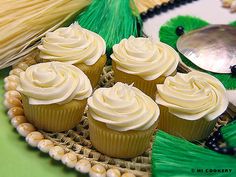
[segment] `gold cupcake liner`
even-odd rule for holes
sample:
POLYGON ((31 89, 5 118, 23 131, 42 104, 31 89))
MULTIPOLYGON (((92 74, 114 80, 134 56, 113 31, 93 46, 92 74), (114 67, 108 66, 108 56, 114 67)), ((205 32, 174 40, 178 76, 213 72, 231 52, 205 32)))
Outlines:
POLYGON ((102 55, 104 56, 101 56, 99 60, 94 64, 90 66, 82 63, 81 65, 81 63, 75 64, 74 65, 83 71, 88 77, 90 81, 93 88, 95 88, 97 85, 99 81, 101 74, 103 70, 103 68, 106 63, 106 55, 102 55))
MULTIPOLYGON (((121 82, 125 83, 130 84, 134 83, 134 86, 138 88, 144 92, 145 94, 149 96, 153 99, 155 99, 157 90, 156 85, 159 84, 163 84, 166 77, 164 76, 162 76, 154 80, 145 80, 142 78, 138 76, 126 73, 121 71, 116 68, 116 66, 115 62, 112 62, 112 67, 114 72, 114 76, 115 82, 121 82)), ((172 74, 170 75, 175 75, 176 73, 176 71, 172 74)))
POLYGON ((161 105, 159 105, 160 110, 160 114, 158 126, 158 129, 162 130, 172 135, 183 138, 190 141, 197 141, 202 140, 208 137, 213 130, 215 125, 217 121, 217 118, 211 121, 208 121, 204 118, 203 118, 196 120, 186 120, 178 117, 170 113, 169 112, 168 108, 161 105))
POLYGON ((22 95, 22 100, 24 111, 24 113, 28 121, 33 124, 33 125, 39 129, 51 132, 59 132, 68 130, 76 126, 80 121, 83 115, 87 100, 72 100, 71 102, 61 105, 56 104, 46 105, 30 105, 28 101, 28 98, 24 95, 22 95))
POLYGON ((150 141, 155 129, 157 125, 157 123, 156 122, 153 126, 146 130, 142 131, 136 131, 132 130, 132 131, 121 132, 117 131, 107 128, 105 124, 97 121, 93 119, 89 113, 88 112, 89 127, 90 135, 90 139, 93 145, 98 151, 111 157, 122 158, 132 158, 137 156, 140 155, 145 152, 150 145, 150 141))

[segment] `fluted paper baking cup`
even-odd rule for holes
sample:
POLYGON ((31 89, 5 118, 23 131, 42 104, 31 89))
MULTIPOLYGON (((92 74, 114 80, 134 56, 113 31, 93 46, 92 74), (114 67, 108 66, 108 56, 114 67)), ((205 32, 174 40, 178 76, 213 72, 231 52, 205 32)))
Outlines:
POLYGON ((77 67, 83 71, 88 77, 90 81, 93 88, 95 88, 97 85, 99 81, 100 77, 101 74, 104 66, 106 62, 106 55, 104 55, 100 57, 98 61, 94 64, 90 66, 83 63, 73 64, 77 67))
POLYGON ((164 131, 175 136, 177 136, 186 139, 190 141, 197 141, 202 140, 208 137, 213 130, 215 125, 217 121, 217 118, 211 121, 209 121, 205 118, 201 118, 197 120, 188 120, 180 118, 170 113, 169 112, 168 108, 161 105, 159 105, 160 110, 160 114, 158 126, 159 129, 164 131))
POLYGON ((88 112, 89 127, 90 135, 90 139, 93 145, 96 149, 102 153, 112 157, 121 158, 131 158, 140 155, 145 152, 150 145, 150 141, 155 129, 157 125, 157 123, 156 122, 153 126, 146 130, 142 131, 131 131, 121 132, 117 131, 107 128, 105 124, 97 121, 93 119, 89 113, 88 112))
MULTIPOLYGON (((138 88, 144 92, 145 94, 149 96, 153 99, 155 99, 157 90, 156 85, 159 84, 163 84, 166 77, 164 76, 162 76, 154 80, 145 80, 142 78, 138 76, 126 73, 121 71, 116 68, 116 66, 115 62, 112 62, 112 67, 114 72, 114 76, 115 82, 121 82, 125 83, 130 84, 134 83, 134 86, 138 88)), ((171 75, 175 75, 176 74, 176 70, 175 72, 171 75)))
POLYGON ((71 102, 61 105, 56 104, 46 105, 30 105, 28 101, 28 98, 24 95, 22 95, 22 100, 24 111, 24 113, 28 121, 33 124, 33 125, 39 129, 51 132, 59 132, 68 130, 76 126, 80 121, 83 115, 87 100, 72 100, 71 102))

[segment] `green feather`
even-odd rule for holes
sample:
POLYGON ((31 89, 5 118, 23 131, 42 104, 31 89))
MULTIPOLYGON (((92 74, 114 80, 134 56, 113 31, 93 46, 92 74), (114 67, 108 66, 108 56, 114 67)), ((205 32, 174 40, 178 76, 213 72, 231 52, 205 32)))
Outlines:
POLYGON ((221 132, 224 138, 224 139, 228 145, 232 147, 236 147, 236 121, 234 121, 221 128, 221 132))
POLYGON ((197 145, 191 143, 183 139, 176 137, 170 135, 162 131, 158 131, 157 135, 156 135, 152 150, 152 177, 181 177, 212 176, 216 177, 225 176, 236 176, 236 158, 227 155, 223 155, 197 145), (209 169, 232 169, 232 171, 228 173, 219 173, 221 172, 213 173, 207 173, 206 170, 209 169), (198 169, 203 170, 203 172, 197 172, 198 169))
MULTIPOLYGON (((193 30, 195 30, 206 26, 210 24, 209 23, 200 19, 196 17, 188 16, 179 16, 174 18, 173 18, 161 27, 159 33, 160 41, 166 43, 171 46, 177 50, 176 46, 176 42, 177 42, 179 36, 176 35, 175 31, 177 26, 183 26, 185 30, 185 34, 193 30)), ((225 87, 225 88, 229 90, 233 90, 236 89, 236 77, 234 77, 230 74, 220 74, 207 71, 204 70, 200 68, 194 64, 189 60, 187 58, 180 54, 182 61, 188 66, 192 68, 212 75, 220 80, 225 87)), ((229 25, 236 26, 236 22, 233 22, 229 25)))
POLYGON ((130 37, 131 35, 135 36, 139 36, 142 30, 142 22, 137 10, 134 4, 133 0, 93 0, 90 6, 82 13, 78 16, 77 20, 81 26, 85 28, 95 32, 101 35, 106 42, 107 47, 107 51, 108 57, 112 53, 112 49, 113 45, 119 43, 122 39, 130 37))

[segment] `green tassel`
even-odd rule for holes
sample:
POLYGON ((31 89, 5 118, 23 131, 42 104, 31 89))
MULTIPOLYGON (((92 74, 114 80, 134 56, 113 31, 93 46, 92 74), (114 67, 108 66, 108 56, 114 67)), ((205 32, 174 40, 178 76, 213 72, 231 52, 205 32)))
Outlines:
MULTIPOLYGON (((185 30, 185 34, 193 30, 195 30, 206 26, 210 24, 209 23, 196 17, 188 16, 179 16, 174 18, 170 20, 160 28, 159 34, 160 40, 161 41, 168 44, 177 50, 176 46, 176 42, 177 42, 179 36, 176 35, 175 31, 177 26, 183 26, 185 30)), ((230 74, 220 74, 207 71, 203 70, 194 64, 189 60, 187 58, 180 54, 182 61, 188 66, 192 68, 212 75, 220 80, 225 87, 225 88, 229 90, 233 90, 236 89, 236 77, 234 77, 230 74)), ((236 22, 233 22, 229 25, 236 26, 236 22)))
POLYGON ((78 16, 77 20, 81 26, 85 28, 95 32, 99 34, 103 37, 106 42, 107 46, 107 51, 108 57, 112 53, 112 49, 113 45, 119 43, 122 39, 127 38, 132 35, 137 37, 141 35, 142 27, 142 22, 134 3, 133 0, 93 0, 90 6, 82 13, 78 16))
POLYGON ((223 155, 197 145, 191 143, 183 139, 176 137, 170 135, 162 131, 158 131, 153 145, 152 154, 152 177, 196 177, 205 176, 203 177, 210 176, 218 177, 227 176, 236 176, 236 158, 227 155, 223 155), (209 170, 223 170, 226 169, 231 169, 232 171, 227 173, 225 172, 214 172, 210 173, 209 170))
POLYGON ((226 143, 230 146, 232 147, 236 147, 236 121, 234 121, 230 123, 225 126, 223 126, 220 130, 226 143))
POLYGON ((235 27, 236 27, 236 21, 232 22, 228 25, 235 27))

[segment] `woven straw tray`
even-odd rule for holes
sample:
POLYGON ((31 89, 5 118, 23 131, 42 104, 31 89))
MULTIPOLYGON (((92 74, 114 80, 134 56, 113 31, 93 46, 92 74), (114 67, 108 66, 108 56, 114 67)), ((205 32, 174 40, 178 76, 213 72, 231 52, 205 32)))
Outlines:
MULTIPOLYGON (((9 76, 4 79, 5 84, 4 85, 5 91, 4 100, 4 104, 7 109, 7 112, 12 124, 17 130, 20 135, 24 136, 29 145, 37 148, 43 152, 48 153, 53 159, 63 161, 61 162, 70 168, 73 168, 81 173, 89 173, 90 176, 103 177, 107 176, 110 177, 118 177, 122 175, 122 177, 147 176, 151 176, 151 152, 152 142, 150 142, 150 146, 147 151, 140 156, 130 159, 118 159, 109 157, 100 153, 93 147, 89 138, 88 123, 86 111, 79 125, 73 129, 60 133, 50 133, 38 130, 31 124, 27 122, 27 118, 24 117, 24 111, 22 107, 21 98, 20 94, 15 90, 19 81, 19 74, 28 67, 38 62, 37 59, 37 51, 33 51, 32 53, 22 58, 21 62, 14 65, 12 70, 10 71, 9 76)), ((99 84, 97 88, 102 87, 109 87, 114 84, 113 73, 111 66, 105 66, 99 84)), ((220 125, 228 123, 229 117, 227 116, 221 116, 216 124, 215 131, 220 125)), ((205 145, 203 141, 201 145, 205 145)))

